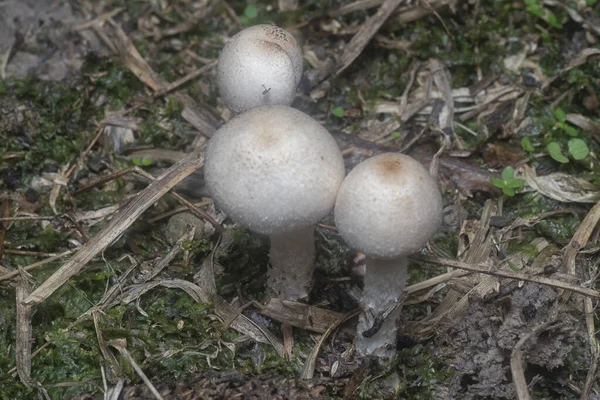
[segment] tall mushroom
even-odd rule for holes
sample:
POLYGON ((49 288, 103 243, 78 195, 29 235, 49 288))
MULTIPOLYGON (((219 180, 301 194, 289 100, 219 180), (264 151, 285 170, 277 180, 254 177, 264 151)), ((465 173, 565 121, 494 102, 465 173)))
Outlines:
POLYGON ((209 142, 205 157, 205 176, 208 188, 216 203, 235 221, 253 231, 267 235, 271 238, 270 268, 268 272, 268 286, 277 297, 287 300, 295 300, 306 297, 311 287, 315 251, 314 246, 314 225, 332 210, 338 189, 344 177, 344 164, 342 155, 334 139, 323 126, 298 110, 285 106, 265 106, 252 109, 235 117, 218 130, 209 142))
POLYGON ((224 47, 219 57, 217 68, 217 81, 221 97, 225 104, 233 111, 237 113, 263 105, 291 105, 294 99, 296 90, 302 76, 303 64, 302 52, 293 36, 285 30, 273 25, 256 25, 245 29, 235 35, 231 39, 224 47))
POLYGON ((419 162, 406 155, 391 153, 384 153, 366 160, 355 167, 346 177, 339 190, 334 211, 336 225, 341 235, 350 246, 363 252, 368 259, 361 304, 363 311, 359 317, 357 332, 356 349, 359 356, 375 356, 381 359, 390 359, 395 353, 397 329, 396 325, 400 312, 399 307, 379 326, 383 315, 394 307, 400 300, 406 286, 408 255, 417 251, 432 237, 442 223, 442 200, 436 181, 419 162))

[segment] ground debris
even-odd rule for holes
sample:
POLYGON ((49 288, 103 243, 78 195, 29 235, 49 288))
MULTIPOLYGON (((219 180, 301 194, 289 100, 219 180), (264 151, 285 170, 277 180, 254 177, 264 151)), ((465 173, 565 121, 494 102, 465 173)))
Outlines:
MULTIPOLYGON (((515 387, 510 378, 510 369, 509 362, 511 351, 521 337, 529 333, 531 329, 549 318, 556 304, 558 292, 555 288, 533 283, 527 283, 508 295, 490 300, 474 297, 469 298, 468 310, 463 318, 435 340, 440 347, 440 353, 449 358, 457 373, 450 390, 455 398, 472 399, 482 396, 494 396, 498 398, 515 398, 515 387)), ((585 339, 583 325, 577 322, 580 318, 566 311, 560 311, 558 318, 559 323, 552 328, 531 339, 525 346, 524 353, 526 375, 530 380, 535 375, 542 375, 563 365, 574 347, 583 348, 585 339)))
MULTIPOLYGON (((326 383, 330 389, 333 382, 323 380, 305 381, 300 382, 296 380, 279 376, 274 374, 266 374, 253 377, 247 376, 234 372, 229 373, 205 373, 197 375, 175 382, 160 384, 156 384, 156 388, 165 400, 191 400, 195 399, 210 400, 243 398, 244 399, 295 400, 324 399, 328 397, 324 393, 326 383)), ((124 388, 119 399, 125 400, 142 399, 154 399, 155 397, 145 385, 136 385, 124 388)), ((83 400, 102 399, 102 396, 81 395, 71 400, 83 400)))

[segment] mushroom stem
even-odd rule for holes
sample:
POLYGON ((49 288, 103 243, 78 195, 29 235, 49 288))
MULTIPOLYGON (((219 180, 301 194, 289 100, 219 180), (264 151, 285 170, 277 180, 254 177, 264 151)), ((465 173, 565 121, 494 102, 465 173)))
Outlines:
POLYGON ((276 297, 285 300, 296 300, 306 298, 312 285, 312 278, 314 266, 315 253, 314 234, 314 227, 311 226, 301 229, 283 233, 270 235, 271 242, 270 261, 270 267, 268 271, 268 286, 276 297))
POLYGON ((377 317, 381 318, 383 313, 399 301, 406 287, 408 259, 404 256, 387 260, 366 257, 366 272, 364 280, 364 287, 360 303, 363 311, 360 315, 357 329, 356 352, 360 357, 373 356, 383 360, 392 358, 396 352, 397 324, 402 307, 397 308, 381 325, 376 333, 369 337, 365 337, 363 333, 373 328, 377 317))

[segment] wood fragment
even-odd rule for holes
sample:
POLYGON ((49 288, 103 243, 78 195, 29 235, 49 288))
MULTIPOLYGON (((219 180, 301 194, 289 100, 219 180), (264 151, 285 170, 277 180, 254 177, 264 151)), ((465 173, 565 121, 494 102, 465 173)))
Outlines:
POLYGON ((356 34, 345 47, 340 59, 335 76, 340 75, 345 69, 349 67, 352 63, 360 54, 375 34, 398 6, 406 0, 385 0, 376 13, 371 17, 367 19, 356 34))
POLYGON ((258 312, 276 321, 298 328, 319 333, 324 333, 333 323, 341 318, 344 314, 320 308, 302 303, 275 298, 271 298, 258 312))

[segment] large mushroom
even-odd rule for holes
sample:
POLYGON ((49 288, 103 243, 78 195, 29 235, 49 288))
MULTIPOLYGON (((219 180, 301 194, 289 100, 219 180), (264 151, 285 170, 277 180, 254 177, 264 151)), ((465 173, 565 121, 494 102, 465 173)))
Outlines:
POLYGON ((314 244, 314 224, 328 214, 333 208, 337 192, 345 174, 343 158, 335 141, 325 128, 313 119, 297 110, 286 106, 264 106, 252 109, 235 117, 218 130, 209 142, 205 157, 205 176, 208 188, 216 203, 235 221, 253 231, 267 235, 271 238, 270 268, 268 272, 268 286, 275 296, 287 300, 295 300, 307 297, 312 284, 315 251, 314 244))
POLYGON ((406 155, 391 153, 385 153, 366 160, 355 167, 346 177, 339 190, 334 211, 336 225, 341 235, 350 246, 359 250, 365 254, 367 267, 361 301, 362 312, 360 316, 357 330, 356 351, 359 356, 375 356, 382 360, 391 358, 395 354, 397 330, 396 326, 400 311, 400 306, 381 324, 384 315, 394 308, 401 299, 407 280, 407 256, 423 247, 440 227, 442 218, 442 200, 436 181, 419 162, 406 155))
POLYGON ((291 105, 294 99, 296 90, 302 76, 303 64, 302 52, 293 36, 283 29, 273 25, 256 25, 245 29, 235 35, 231 39, 224 47, 219 57, 217 68, 217 81, 221 97, 225 104, 233 111, 237 113, 263 105, 291 105))

